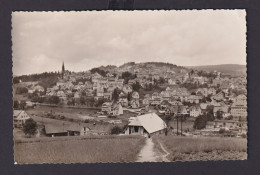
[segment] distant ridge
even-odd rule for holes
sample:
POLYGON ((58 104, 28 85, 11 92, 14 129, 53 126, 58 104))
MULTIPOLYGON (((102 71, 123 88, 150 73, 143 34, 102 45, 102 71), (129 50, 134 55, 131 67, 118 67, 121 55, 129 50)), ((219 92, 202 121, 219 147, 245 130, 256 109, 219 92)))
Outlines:
POLYGON ((194 66, 185 66, 190 69, 201 70, 212 72, 210 71, 216 71, 228 74, 235 75, 246 75, 246 65, 234 64, 222 64, 218 65, 210 65, 194 66))

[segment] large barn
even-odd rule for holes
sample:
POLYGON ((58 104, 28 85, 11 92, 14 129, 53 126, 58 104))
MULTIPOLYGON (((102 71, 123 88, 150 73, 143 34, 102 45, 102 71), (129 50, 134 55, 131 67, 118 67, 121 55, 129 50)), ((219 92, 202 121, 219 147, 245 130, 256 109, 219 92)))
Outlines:
POLYGON ((45 134, 48 136, 54 137, 59 136, 72 136, 87 135, 87 133, 91 130, 88 127, 80 125, 81 124, 73 123, 64 123, 62 124, 58 124, 60 125, 54 124, 46 124, 45 127, 45 134))
POLYGON ((150 113, 142 115, 136 117, 134 121, 133 119, 128 125, 125 131, 125 134, 128 135, 140 135, 149 136, 156 135, 164 133, 165 130, 167 126, 166 124, 157 114, 153 113, 150 113))

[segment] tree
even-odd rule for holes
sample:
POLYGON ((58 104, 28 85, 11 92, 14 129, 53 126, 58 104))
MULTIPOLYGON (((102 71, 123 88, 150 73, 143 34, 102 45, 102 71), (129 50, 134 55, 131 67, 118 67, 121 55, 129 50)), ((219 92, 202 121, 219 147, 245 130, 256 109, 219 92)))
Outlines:
POLYGON ((26 120, 24 125, 23 126, 23 131, 27 136, 28 134, 30 138, 31 136, 36 134, 37 130, 37 124, 33 119, 29 119, 27 120, 26 120))
POLYGON ((14 100, 13 104, 13 108, 16 109, 20 108, 19 107, 19 102, 16 100, 14 100))
POLYGON ((13 80, 13 84, 15 84, 19 83, 19 79, 16 77, 14 77, 13 80))
POLYGON ((120 91, 117 89, 119 88, 115 88, 112 94, 112 100, 116 102, 117 100, 118 102, 120 91))
POLYGON ((216 118, 220 120, 223 119, 223 111, 217 111, 216 114, 216 118))
POLYGON ((141 87, 139 83, 140 82, 135 82, 132 86, 133 90, 139 92, 139 90, 141 87))
POLYGON ((127 95, 127 100, 130 101, 131 101, 131 95, 130 91, 127 95))
POLYGON ((195 129, 199 129, 200 130, 205 128, 207 123, 207 119, 206 116, 202 115, 198 116, 194 122, 193 128, 195 129))
POLYGON ((212 114, 213 116, 213 112, 214 106, 212 105, 208 105, 206 108, 206 113, 212 114))
POLYGON ((97 101, 98 106, 102 106, 102 104, 106 101, 102 98, 98 99, 98 103, 97 101))
POLYGON ((211 99, 211 95, 209 95, 206 97, 206 101, 211 102, 212 100, 211 99))
POLYGON ((25 99, 24 101, 23 99, 20 103, 20 109, 25 109, 26 105, 25 99))
POLYGON ((86 103, 85 104, 86 100, 82 95, 80 98, 80 103, 81 105, 85 105, 86 103))
POLYGON ((202 96, 204 97, 200 100, 200 103, 206 103, 207 102, 206 97, 202 96))
POLYGON ((57 104, 61 101, 60 100, 58 96, 51 96, 49 99, 49 103, 53 104, 57 104))
POLYGON ((215 119, 213 114, 209 113, 206 114, 207 121, 214 121, 215 119))
POLYGON ((165 79, 162 77, 159 78, 159 83, 162 84, 166 83, 165 82, 165 79))
POLYGON ((28 93, 28 89, 25 87, 17 87, 16 92, 16 94, 23 94, 28 93))

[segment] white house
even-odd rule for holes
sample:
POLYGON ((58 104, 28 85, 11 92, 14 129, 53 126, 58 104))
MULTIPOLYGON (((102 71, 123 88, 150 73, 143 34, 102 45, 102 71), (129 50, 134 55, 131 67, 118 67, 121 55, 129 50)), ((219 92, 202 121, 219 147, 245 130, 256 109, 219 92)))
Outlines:
POLYGON ((157 114, 153 113, 149 113, 142 115, 138 116, 133 120, 129 123, 125 131, 125 134, 128 135, 140 135, 149 136, 161 134, 163 133, 167 126, 166 124, 157 114))
POLYGON ((29 115, 24 111, 22 110, 14 110, 13 113, 14 124, 13 122, 15 128, 16 127, 22 127, 24 124, 26 120, 30 119, 29 115))
POLYGON ((195 117, 199 117, 197 116, 201 115, 201 108, 197 106, 192 106, 190 109, 190 116, 195 117))
POLYGON ((125 85, 124 85, 122 89, 124 93, 126 93, 127 94, 132 92, 133 91, 131 86, 127 84, 125 85))

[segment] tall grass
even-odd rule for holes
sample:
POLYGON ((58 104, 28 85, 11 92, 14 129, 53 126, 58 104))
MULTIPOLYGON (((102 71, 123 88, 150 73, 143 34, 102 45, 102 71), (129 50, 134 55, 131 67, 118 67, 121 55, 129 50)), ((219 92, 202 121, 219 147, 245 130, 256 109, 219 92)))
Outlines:
POLYGON ((70 140, 64 138, 54 139, 52 142, 50 139, 42 140, 37 140, 30 142, 24 140, 22 141, 20 140, 15 143, 14 151, 15 161, 22 164, 25 163, 83 163, 87 162, 91 163, 98 162, 132 162, 136 160, 137 156, 144 144, 145 140, 141 137, 100 137, 80 137, 70 140))
POLYGON ((200 137, 196 138, 192 137, 165 136, 163 137, 154 137, 153 139, 156 145, 162 143, 165 148, 170 152, 169 158, 172 160, 184 160, 191 159, 191 160, 195 158, 200 160, 221 159, 221 160, 228 159, 242 159, 246 158, 247 146, 247 140, 240 138, 224 138, 216 137, 212 138, 208 137, 200 137))
POLYGON ((200 152, 200 151, 204 152, 208 152, 216 150, 227 151, 235 151, 246 152, 247 148, 247 141, 246 139, 236 138, 224 138, 216 137, 212 138, 208 137, 197 137, 199 138, 187 137, 167 136, 163 137, 159 137, 155 138, 160 140, 159 141, 163 143, 170 151, 175 152, 189 153, 192 152, 200 152))

